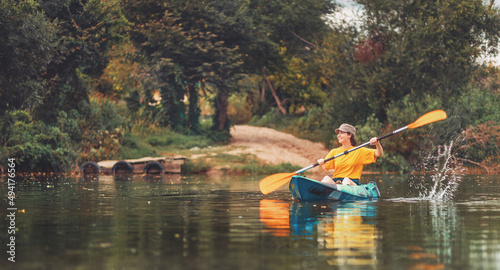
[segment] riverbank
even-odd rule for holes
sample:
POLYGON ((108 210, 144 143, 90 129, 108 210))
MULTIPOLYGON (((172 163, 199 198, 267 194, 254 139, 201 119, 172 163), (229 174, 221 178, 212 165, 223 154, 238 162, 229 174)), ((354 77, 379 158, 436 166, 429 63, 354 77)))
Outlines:
POLYGON ((185 153, 191 166, 200 167, 192 170, 210 175, 231 174, 262 173, 270 173, 296 170, 314 163, 319 158, 326 156, 328 149, 322 144, 298 138, 292 135, 269 128, 244 125, 236 125, 231 128, 231 139, 230 144, 202 149, 195 148, 191 149, 190 153, 185 153))

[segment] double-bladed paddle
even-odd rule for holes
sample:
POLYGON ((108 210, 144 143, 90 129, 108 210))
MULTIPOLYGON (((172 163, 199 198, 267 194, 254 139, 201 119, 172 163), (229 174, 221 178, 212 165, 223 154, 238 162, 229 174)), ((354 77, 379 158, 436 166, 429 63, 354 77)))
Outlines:
MULTIPOLYGON (((301 173, 306 171, 319 165, 320 164, 317 163, 301 169, 292 173, 282 173, 274 174, 264 178, 260 182, 260 189, 263 194, 271 193, 290 181, 293 176, 301 173)), ((378 138, 376 139, 379 141, 407 129, 412 129, 435 122, 443 120, 447 118, 446 113, 442 110, 436 110, 425 114, 419 118, 414 122, 402 128, 396 130, 391 133, 378 138)), ((367 142, 356 147, 334 156, 327 159, 324 161, 326 162, 341 156, 349 153, 362 147, 364 147, 370 144, 370 142, 367 142)))

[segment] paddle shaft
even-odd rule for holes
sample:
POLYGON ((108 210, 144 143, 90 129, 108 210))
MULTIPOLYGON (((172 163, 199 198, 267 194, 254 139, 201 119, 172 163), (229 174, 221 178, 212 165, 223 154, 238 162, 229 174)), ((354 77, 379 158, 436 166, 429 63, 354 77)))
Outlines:
MULTIPOLYGON (((341 153, 329 158, 324 160, 326 164, 326 162, 327 162, 343 155, 345 155, 362 147, 364 147, 370 144, 370 142, 367 142, 351 149, 345 151, 341 153)), ((406 127, 401 128, 383 136, 376 139, 379 141, 393 135, 405 130, 408 129, 408 126, 404 126, 406 127)), ((320 164, 316 163, 314 164, 309 166, 301 169, 295 172, 297 174, 299 174, 315 167, 319 165, 320 164)))

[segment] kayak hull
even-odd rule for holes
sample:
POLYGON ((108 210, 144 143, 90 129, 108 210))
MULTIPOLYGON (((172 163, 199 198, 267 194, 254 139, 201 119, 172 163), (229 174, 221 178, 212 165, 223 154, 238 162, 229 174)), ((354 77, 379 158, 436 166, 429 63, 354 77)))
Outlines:
POLYGON ((327 200, 336 201, 348 201, 371 200, 376 200, 381 196, 377 185, 373 182, 356 186, 345 185, 327 184, 301 176, 293 176, 290 182, 289 188, 294 198, 301 201, 323 201, 327 200))

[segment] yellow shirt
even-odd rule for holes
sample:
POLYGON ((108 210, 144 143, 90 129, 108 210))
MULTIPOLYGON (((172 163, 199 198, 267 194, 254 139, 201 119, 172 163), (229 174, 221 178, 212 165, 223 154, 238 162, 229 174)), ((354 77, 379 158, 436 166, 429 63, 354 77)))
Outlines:
MULTIPOLYGON (((332 178, 341 178, 348 177, 351 179, 360 179, 363 168, 363 165, 373 163, 376 161, 375 153, 376 149, 370 149, 362 147, 347 154, 336 158, 332 160, 325 163, 325 168, 328 170, 334 169, 335 171, 332 178)), ((325 159, 329 158, 346 151, 346 149, 340 147, 331 150, 325 159)), ((347 150, 352 149, 352 147, 347 150)))

